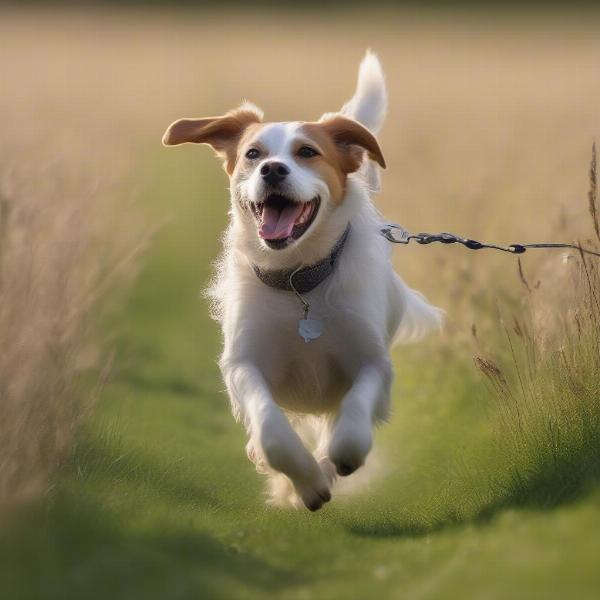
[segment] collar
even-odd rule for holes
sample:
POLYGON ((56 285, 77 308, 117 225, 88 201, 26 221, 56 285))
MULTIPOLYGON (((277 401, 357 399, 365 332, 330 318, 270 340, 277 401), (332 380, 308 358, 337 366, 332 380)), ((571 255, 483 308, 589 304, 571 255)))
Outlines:
POLYGON ((315 288, 333 273, 337 259, 342 252, 350 232, 351 227, 349 223, 344 232, 333 247, 329 255, 318 262, 305 267, 277 270, 264 270, 257 265, 252 265, 255 273, 260 280, 267 285, 273 288, 288 291, 294 291, 300 294, 308 293, 315 288))

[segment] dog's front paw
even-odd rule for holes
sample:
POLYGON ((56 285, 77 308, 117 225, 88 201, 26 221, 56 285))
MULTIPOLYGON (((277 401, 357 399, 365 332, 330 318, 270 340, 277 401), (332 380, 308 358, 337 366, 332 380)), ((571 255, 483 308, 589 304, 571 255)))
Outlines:
POLYGON ((341 476, 347 476, 351 474, 363 465, 370 450, 372 445, 372 436, 371 427, 364 423, 356 422, 347 417, 343 417, 336 423, 333 437, 329 447, 329 458, 335 466, 337 473, 341 476))
POLYGON ((308 510, 312 512, 319 510, 323 505, 331 500, 331 493, 328 487, 322 485, 317 487, 294 484, 295 490, 301 500, 308 510))
POLYGON ((309 510, 314 512, 322 507, 323 505, 331 500, 330 482, 318 465, 316 470, 311 476, 293 481, 294 488, 298 496, 309 510))

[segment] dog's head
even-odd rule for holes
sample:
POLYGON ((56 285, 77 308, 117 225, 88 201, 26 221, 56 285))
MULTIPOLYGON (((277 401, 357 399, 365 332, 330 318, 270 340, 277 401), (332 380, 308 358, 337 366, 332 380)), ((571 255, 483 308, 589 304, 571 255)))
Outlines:
POLYGON ((199 119, 181 119, 170 125, 163 138, 163 143, 168 146, 186 143, 210 144, 224 162, 224 167, 230 178, 233 209, 255 231, 256 239, 265 249, 278 250, 300 245, 323 225, 344 202, 348 176, 359 169, 366 155, 384 168, 385 161, 377 140, 371 132, 356 121, 340 115, 329 115, 317 122, 294 122, 262 123, 262 112, 252 105, 246 104, 222 116, 199 119))

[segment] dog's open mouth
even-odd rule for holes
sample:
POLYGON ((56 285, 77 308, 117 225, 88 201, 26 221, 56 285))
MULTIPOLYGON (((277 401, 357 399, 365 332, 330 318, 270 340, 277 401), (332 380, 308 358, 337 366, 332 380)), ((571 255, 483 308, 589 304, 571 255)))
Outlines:
POLYGON ((259 224, 259 235, 270 248, 277 249, 285 248, 290 241, 299 239, 307 230, 315 219, 321 200, 317 197, 307 202, 299 202, 279 194, 270 194, 263 203, 252 203, 252 209, 259 224))

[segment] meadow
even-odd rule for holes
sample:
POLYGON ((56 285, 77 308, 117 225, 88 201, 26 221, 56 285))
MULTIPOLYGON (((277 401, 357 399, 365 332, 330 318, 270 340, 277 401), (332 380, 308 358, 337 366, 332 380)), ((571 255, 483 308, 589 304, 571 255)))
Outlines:
POLYGON ((1 341, 8 351, 0 362, 2 413, 0 475, 0 597, 9 599, 150 598, 446 598, 596 598, 600 589, 600 451, 598 266, 574 252, 529 253, 521 258, 454 247, 396 247, 395 264, 406 280, 448 313, 444 333, 414 346, 395 347, 394 412, 390 423, 378 432, 375 451, 363 472, 334 492, 334 500, 320 513, 266 508, 262 482, 244 455, 245 434, 231 417, 216 363, 221 341, 201 291, 210 279, 227 217, 227 180, 208 148, 161 149, 160 136, 175 117, 219 114, 246 98, 259 104, 271 120, 312 119, 341 105, 352 93, 358 63, 366 46, 378 51, 389 81, 390 112, 380 140, 389 165, 377 203, 388 219, 415 231, 450 231, 499 244, 560 239, 598 247, 589 205, 597 195, 590 180, 591 147, 600 129, 600 46, 596 16, 480 16, 379 11, 341 16, 325 11, 318 23, 303 13, 80 11, 2 10, 0 69, 6 92, 1 96, 0 179, 2 198, 26 208, 15 222, 2 218, 16 232, 0 250, 1 341), (12 381, 31 383, 16 396, 12 381), (22 269, 24 254, 35 268, 22 269))

